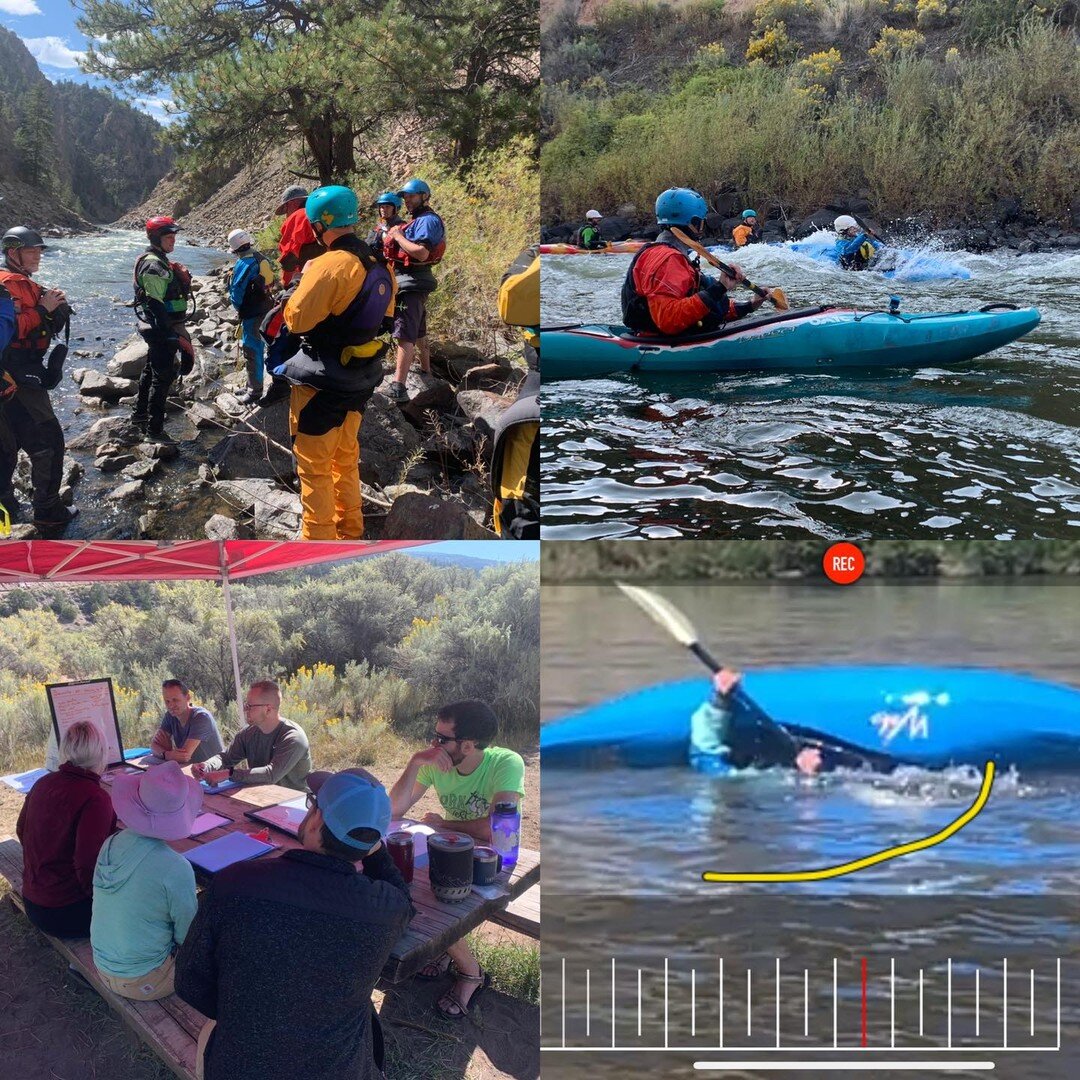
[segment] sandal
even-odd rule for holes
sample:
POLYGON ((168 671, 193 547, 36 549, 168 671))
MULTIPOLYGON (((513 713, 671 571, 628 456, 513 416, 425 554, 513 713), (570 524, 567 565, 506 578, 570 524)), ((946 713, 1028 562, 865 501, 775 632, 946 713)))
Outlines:
POLYGON ((452 967, 452 961, 449 955, 445 952, 429 962, 417 972, 416 977, 423 980, 430 981, 434 981, 439 979, 452 967))
POLYGON ((443 1016, 449 1019, 459 1019, 469 1016, 470 1009, 477 996, 491 984, 490 975, 482 970, 475 976, 463 974, 453 965, 452 970, 455 979, 468 983, 477 984, 469 997, 468 1001, 464 1001, 453 992, 453 988, 445 993, 437 1002, 437 1008, 443 1016))

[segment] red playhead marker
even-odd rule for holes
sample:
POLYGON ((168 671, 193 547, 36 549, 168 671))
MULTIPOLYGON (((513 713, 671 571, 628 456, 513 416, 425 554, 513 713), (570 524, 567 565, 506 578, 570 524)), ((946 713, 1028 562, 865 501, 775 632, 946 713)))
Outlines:
POLYGON ((861 577, 865 568, 865 556, 858 547, 851 543, 843 542, 832 545, 826 552, 823 558, 823 569, 826 576, 834 583, 844 585, 853 583, 861 577))

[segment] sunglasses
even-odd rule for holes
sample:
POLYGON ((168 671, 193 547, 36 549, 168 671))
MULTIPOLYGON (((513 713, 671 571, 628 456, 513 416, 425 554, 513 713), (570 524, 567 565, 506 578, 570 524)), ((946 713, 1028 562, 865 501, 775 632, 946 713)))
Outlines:
POLYGON ((314 793, 308 793, 306 796, 306 808, 310 810, 318 808, 317 797, 314 793))
POLYGON ((439 746, 458 741, 455 737, 446 736, 436 731, 432 735, 432 739, 437 742, 439 746))
POLYGON ((244 702, 243 707, 244 711, 247 711, 258 708, 267 708, 271 707, 268 703, 254 703, 244 702))

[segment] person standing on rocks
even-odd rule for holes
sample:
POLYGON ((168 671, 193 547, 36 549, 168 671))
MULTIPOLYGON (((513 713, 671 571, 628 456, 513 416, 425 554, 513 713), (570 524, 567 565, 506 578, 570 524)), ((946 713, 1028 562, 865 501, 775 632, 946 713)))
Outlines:
POLYGON ((309 194, 302 186, 290 186, 284 190, 274 213, 285 216, 279 241, 279 260, 282 270, 282 282, 287 288, 299 274, 306 262, 322 252, 304 209, 309 194))
POLYGON ((66 346, 59 346, 46 358, 52 340, 67 329, 72 311, 62 290, 44 288, 31 277, 39 268, 45 245, 40 235, 29 227, 19 226, 9 229, 2 237, 3 266, 0 270, 0 283, 14 302, 16 321, 13 334, 3 353, 4 386, 0 392, 0 502, 8 512, 9 522, 17 519, 20 509, 14 494, 14 476, 19 448, 25 450, 30 459, 34 525, 41 531, 50 533, 65 528, 78 511, 63 504, 60 497, 65 447, 63 432, 48 394, 60 381, 66 346))
POLYGON ((430 373, 430 352, 427 338, 426 305, 427 296, 438 287, 431 268, 442 260, 446 247, 446 231, 442 218, 427 204, 432 194, 429 185, 421 179, 410 179, 398 191, 411 215, 408 224, 395 226, 387 231, 385 251, 396 277, 398 294, 397 310, 395 315, 394 336, 398 343, 395 375, 389 390, 391 399, 401 404, 409 400, 405 382, 414 358, 418 357, 422 372, 430 373))
POLYGON ((390 344, 377 336, 388 331, 394 308, 396 290, 393 275, 354 233, 359 220, 358 198, 350 188, 335 185, 318 188, 307 199, 306 214, 325 252, 310 264, 282 310, 287 333, 303 340, 302 348, 273 370, 292 384, 290 395, 290 429, 301 490, 303 540, 361 539, 363 532, 359 470, 359 432, 363 409, 383 377, 381 361, 390 344))
POLYGON ((194 351, 185 323, 191 290, 191 275, 185 266, 168 258, 174 248, 179 227, 172 217, 155 215, 146 222, 146 231, 150 246, 137 260, 134 271, 135 310, 140 333, 148 348, 147 362, 141 374, 132 421, 137 429, 153 438, 169 441, 164 429, 167 396, 177 376, 190 373, 194 364, 194 351))
POLYGON ((272 291, 277 283, 269 260, 255 248, 252 236, 246 230, 234 229, 228 236, 228 247, 237 257, 230 284, 230 300, 237 311, 241 322, 242 346, 246 367, 248 386, 238 397, 241 402, 248 403, 261 397, 263 392, 265 343, 260 332, 260 326, 263 318, 273 306, 272 291))
POLYGON ((387 233, 392 228, 406 225, 405 221, 398 215, 403 206, 403 199, 392 191, 386 191, 378 196, 372 206, 377 211, 379 219, 375 226, 367 236, 366 241, 380 261, 387 262, 385 250, 387 233))

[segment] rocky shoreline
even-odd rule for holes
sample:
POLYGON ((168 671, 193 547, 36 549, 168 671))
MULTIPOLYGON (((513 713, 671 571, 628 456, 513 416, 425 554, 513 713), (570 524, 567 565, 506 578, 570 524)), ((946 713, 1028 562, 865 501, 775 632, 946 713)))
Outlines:
MULTIPOLYGON (((1074 212, 1071 227, 1042 224, 1024 210, 1017 199, 1000 199, 991 217, 974 224, 959 218, 938 223, 927 217, 891 221, 877 216, 866 198, 836 197, 816 211, 798 220, 788 218, 779 205, 758 205, 764 243, 777 243, 802 239, 823 228, 829 228, 838 214, 852 214, 885 240, 910 242, 932 237, 949 250, 964 250, 976 253, 1005 249, 1021 254, 1054 250, 1080 250, 1080 210, 1074 212)), ((653 217, 633 205, 625 205, 601 223, 605 240, 655 239, 660 230, 653 217)), ((733 227, 741 223, 741 210, 746 204, 729 195, 713 200, 714 210, 707 216, 704 243, 712 245, 731 242, 733 227)), ((541 243, 569 243, 582 222, 547 225, 541 229, 541 243)))
MULTIPOLYGON (((166 429, 173 442, 147 441, 130 423, 130 414, 147 351, 142 339, 134 335, 108 360, 104 370, 79 364, 102 354, 73 348, 68 370, 88 408, 104 414, 68 441, 62 495, 68 506, 100 500, 116 518, 100 538, 172 539, 202 534, 210 538, 299 538, 301 508, 289 437, 287 399, 264 409, 242 404, 236 394, 247 384, 237 342, 237 317, 226 296, 231 266, 192 280, 197 310, 188 322, 196 349, 196 367, 171 393, 166 429), (203 517, 193 528, 192 514, 203 517)), ((432 349, 432 374, 411 371, 407 384, 411 400, 400 406, 388 397, 393 365, 384 358, 384 378, 365 410, 360 437, 366 539, 492 539, 489 471, 493 429, 503 411, 513 403, 526 370, 506 357, 487 357, 473 347, 435 340, 432 349)), ((15 482, 20 499, 29 504, 29 461, 22 454, 15 482)), ((37 535, 32 525, 15 524, 11 536, 24 540, 37 535)))

